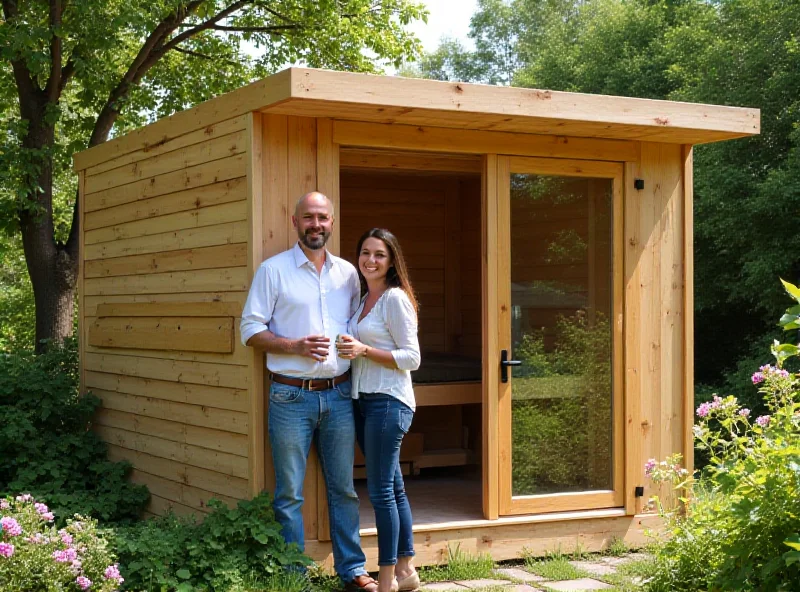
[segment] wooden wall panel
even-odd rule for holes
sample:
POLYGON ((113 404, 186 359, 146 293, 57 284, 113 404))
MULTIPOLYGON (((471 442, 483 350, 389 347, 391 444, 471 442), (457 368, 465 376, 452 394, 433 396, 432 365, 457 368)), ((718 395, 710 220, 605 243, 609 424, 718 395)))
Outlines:
POLYGON ((248 370, 248 350, 239 344, 239 318, 249 284, 250 200, 249 166, 254 140, 249 113, 172 133, 158 142, 130 145, 131 150, 109 151, 107 160, 94 157, 84 176, 83 192, 81 333, 83 385, 104 400, 96 419, 97 433, 112 445, 113 456, 130 460, 135 465, 134 480, 154 487, 150 512, 159 513, 171 506, 180 512, 206 511, 206 501, 215 494, 229 503, 252 494, 249 442, 252 426, 264 423, 251 421, 252 378, 248 370))
POLYGON ((643 465, 648 458, 662 459, 674 452, 681 452, 685 444, 684 396, 686 371, 684 334, 685 298, 685 228, 684 157, 681 146, 643 143, 640 163, 626 165, 625 228, 625 274, 626 430, 626 508, 630 514, 652 495, 670 496, 668 489, 657 490, 645 479, 643 465), (640 500, 632 500, 632 488, 638 485, 645 486, 645 496, 640 500), (646 186, 640 192, 633 188, 633 178, 642 178, 646 186))

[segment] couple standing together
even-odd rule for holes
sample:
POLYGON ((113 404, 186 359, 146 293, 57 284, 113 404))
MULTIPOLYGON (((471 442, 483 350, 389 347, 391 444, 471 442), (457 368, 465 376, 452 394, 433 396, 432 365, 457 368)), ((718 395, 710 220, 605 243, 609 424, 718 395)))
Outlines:
POLYGON ((333 205, 325 195, 314 191, 298 200, 292 220, 300 240, 294 247, 263 262, 257 270, 241 318, 241 342, 266 352, 270 381, 268 430, 276 479, 274 510, 286 541, 304 547, 303 488, 307 460, 312 440, 316 445, 326 484, 335 570, 350 591, 377 592, 418 589, 420 580, 412 563, 413 551, 412 519, 399 462, 400 445, 412 422, 415 406, 410 371, 419 367, 420 355, 417 333, 417 305, 397 238, 385 229, 371 229, 359 239, 357 268, 324 249, 334 225, 333 205), (379 578, 377 582, 367 574, 359 533, 359 502, 353 484, 354 442, 356 437, 366 459, 368 492, 375 511, 379 550, 379 578))

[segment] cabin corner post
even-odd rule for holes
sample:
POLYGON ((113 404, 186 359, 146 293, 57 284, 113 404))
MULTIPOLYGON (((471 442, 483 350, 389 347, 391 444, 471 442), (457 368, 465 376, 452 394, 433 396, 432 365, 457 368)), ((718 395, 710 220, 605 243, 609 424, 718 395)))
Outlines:
POLYGON ((499 516, 499 479, 500 475, 499 462, 499 425, 497 389, 499 385, 498 316, 498 287, 499 283, 497 250, 498 240, 498 155, 488 154, 483 156, 483 165, 481 203, 482 314, 482 404, 483 443, 482 449, 483 495, 483 513, 485 519, 496 520, 499 516))
POLYGON ((84 279, 85 275, 84 252, 85 226, 84 222, 85 212, 85 170, 79 170, 78 175, 78 213, 79 235, 78 262, 78 284, 77 288, 78 294, 78 342, 79 364, 79 394, 83 395, 86 391, 85 371, 86 347, 85 304, 84 300, 85 290, 84 279))
MULTIPOLYGON (((263 145, 263 125, 261 113, 252 112, 247 121, 247 136, 248 148, 247 171, 248 186, 247 190, 248 208, 248 286, 252 283, 253 277, 263 258, 262 239, 263 196, 264 190, 262 171, 263 145)), ((249 370, 252 378, 249 391, 250 405, 248 458, 249 462, 249 486, 251 495, 255 496, 265 489, 265 428, 266 418, 264 400, 264 377, 265 361, 263 352, 250 347, 249 358, 249 370)))
POLYGON ((683 452, 685 468, 691 472, 694 467, 694 438, 692 429, 694 420, 694 306, 693 227, 693 145, 683 145, 682 150, 683 176, 683 219, 684 241, 683 249, 684 265, 684 317, 683 330, 684 352, 683 387, 683 452))

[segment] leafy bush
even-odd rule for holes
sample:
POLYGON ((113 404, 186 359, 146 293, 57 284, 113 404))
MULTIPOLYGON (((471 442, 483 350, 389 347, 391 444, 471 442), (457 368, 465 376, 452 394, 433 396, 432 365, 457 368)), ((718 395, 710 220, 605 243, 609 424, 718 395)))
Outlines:
MULTIPOLYGON (((645 470, 656 482, 671 481, 679 488, 688 488, 692 502, 685 508, 666 509, 658 504, 672 537, 659 547, 656 554, 657 573, 649 583, 649 591, 711 590, 756 591, 800 590, 800 445, 800 376, 783 368, 787 360, 800 354, 800 346, 775 342, 771 349, 777 364, 763 366, 752 375, 751 382, 759 386, 768 413, 756 417, 733 396, 713 398, 697 407, 698 422, 694 429, 697 446, 707 454, 709 461, 701 478, 697 480, 679 467, 679 456, 658 463, 651 458, 645 470)), ((800 289, 784 282, 788 292, 798 303, 783 316, 780 324, 789 331, 800 327, 800 289)))
POLYGON ((27 351, 0 354, 0 495, 27 492, 47 500, 58 518, 79 514, 113 522, 136 519, 149 498, 146 488, 126 482, 129 465, 107 461, 105 444, 89 429, 92 416, 100 403, 99 399, 89 394, 80 397, 77 386, 77 349, 75 340, 68 340, 63 347, 54 347, 40 356, 27 351))
POLYGON ((287 545, 281 534, 280 526, 276 521, 268 493, 247 501, 240 501, 235 510, 216 500, 211 500, 208 505, 214 509, 201 524, 171 515, 116 529, 116 547, 127 589, 174 589, 178 592, 200 590, 226 590, 239 587, 251 581, 268 581, 286 568, 297 569, 311 562, 293 545, 287 545))
POLYGON ((76 515, 74 520, 69 520, 65 528, 57 529, 53 524, 53 515, 45 504, 38 502, 30 495, 24 494, 15 498, 8 497, 0 501, 0 592, 45 592, 91 590, 97 592, 109 592, 117 589, 123 580, 106 541, 98 532, 95 521, 76 515))

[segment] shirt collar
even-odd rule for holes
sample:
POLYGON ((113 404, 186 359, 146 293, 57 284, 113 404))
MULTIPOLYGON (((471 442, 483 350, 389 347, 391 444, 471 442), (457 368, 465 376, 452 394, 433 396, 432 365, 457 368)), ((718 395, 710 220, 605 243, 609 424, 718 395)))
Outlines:
MULTIPOLYGON (((297 267, 300 267, 311 262, 308 258, 298 242, 294 246, 293 250, 295 262, 297 267)), ((333 264, 333 257, 329 251, 325 249, 326 254, 324 266, 329 271, 333 264)))

